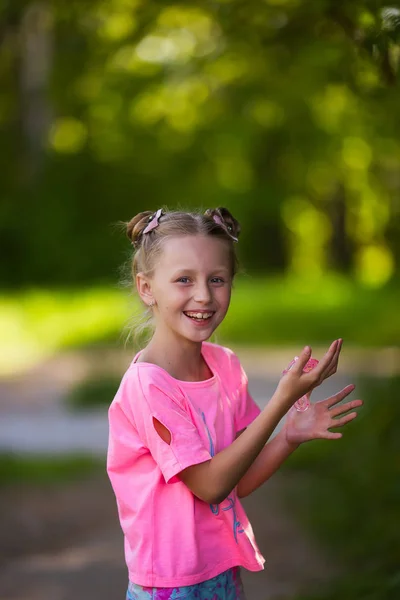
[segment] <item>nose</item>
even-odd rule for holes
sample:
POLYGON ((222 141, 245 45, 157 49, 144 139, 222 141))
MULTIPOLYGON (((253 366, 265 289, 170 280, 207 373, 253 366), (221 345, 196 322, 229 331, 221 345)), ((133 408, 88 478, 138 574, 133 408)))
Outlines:
POLYGON ((212 300, 212 294, 209 286, 207 282, 198 282, 195 287, 193 299, 197 302, 203 304, 209 304, 212 300))

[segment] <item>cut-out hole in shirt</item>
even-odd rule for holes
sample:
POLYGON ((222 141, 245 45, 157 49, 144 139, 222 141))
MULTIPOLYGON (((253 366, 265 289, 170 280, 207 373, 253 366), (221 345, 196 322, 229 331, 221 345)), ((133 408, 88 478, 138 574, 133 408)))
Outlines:
POLYGON ((153 425, 157 433, 161 438, 161 439, 169 445, 171 444, 171 434, 168 428, 160 422, 157 418, 153 417, 153 425))

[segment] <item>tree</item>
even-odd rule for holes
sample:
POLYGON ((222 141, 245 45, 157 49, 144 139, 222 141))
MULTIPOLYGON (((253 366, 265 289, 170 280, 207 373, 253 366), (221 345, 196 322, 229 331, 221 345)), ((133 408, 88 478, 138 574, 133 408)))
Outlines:
MULTIPOLYGON (((400 252, 397 198, 399 193, 398 90, 399 12, 378 2, 271 0, 263 2, 235 0, 207 2, 146 3, 140 0, 99 0, 88 3, 66 0, 52 4, 52 70, 47 83, 46 114, 54 115, 36 184, 28 189, 31 203, 22 237, 34 252, 26 263, 26 254, 15 248, 15 264, 2 274, 9 282, 33 277, 42 281, 76 281, 113 275, 123 248, 110 233, 110 223, 131 217, 136 211, 168 206, 228 206, 244 226, 240 249, 249 270, 286 270, 318 276, 326 267, 355 272, 364 282, 380 286, 391 276, 400 252)), ((12 209, 7 221, 8 243, 22 231, 19 213, 12 209)), ((7 193, 10 202, 29 194, 18 178, 11 181, 7 193)), ((4 160, 15 174, 21 150, 4 160)), ((11 71, 2 69, 9 99, 13 88, 11 71)), ((17 119, 10 119, 3 147, 17 129, 17 119)), ((14 52, 6 39, 0 64, 6 64, 6 55, 14 52)), ((19 18, 37 2, 26 2, 19 18)), ((31 129, 23 128, 24 139, 31 129)))

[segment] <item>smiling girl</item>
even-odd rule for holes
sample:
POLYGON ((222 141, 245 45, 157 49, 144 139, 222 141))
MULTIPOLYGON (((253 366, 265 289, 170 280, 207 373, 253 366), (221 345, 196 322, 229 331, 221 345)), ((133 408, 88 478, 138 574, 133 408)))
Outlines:
POLYGON ((311 405, 303 414, 292 408, 295 402, 336 372, 342 341, 335 340, 317 366, 309 373, 302 371, 311 355, 311 349, 306 345, 293 368, 283 376, 267 406, 262 412, 249 394, 246 375, 236 355, 227 348, 207 342, 227 313, 236 269, 235 245, 240 231, 239 224, 226 209, 207 210, 205 214, 181 212, 140 213, 127 224, 127 232, 133 246, 132 275, 140 298, 152 313, 154 332, 150 342, 134 358, 124 377, 109 410, 109 444, 107 469, 116 497, 120 521, 125 539, 125 554, 129 575, 127 600, 236 600, 245 599, 239 568, 257 571, 263 568, 264 559, 257 546, 251 526, 239 499, 250 494, 267 480, 302 442, 317 438, 336 439, 342 435, 329 429, 344 425, 356 417, 356 412, 346 413, 362 404, 360 399, 337 406, 355 387, 349 386, 331 398, 311 405), (281 433, 269 440, 277 424, 289 412, 281 433))

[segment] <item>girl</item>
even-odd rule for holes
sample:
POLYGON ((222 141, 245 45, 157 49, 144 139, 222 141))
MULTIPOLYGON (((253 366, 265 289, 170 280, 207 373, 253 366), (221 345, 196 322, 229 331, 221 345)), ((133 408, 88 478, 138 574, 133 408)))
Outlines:
POLYGON ((252 529, 239 499, 251 493, 270 477, 301 443, 315 438, 338 439, 342 434, 331 432, 330 428, 344 425, 356 417, 356 412, 343 416, 348 411, 361 405, 360 399, 336 407, 355 387, 349 386, 331 398, 313 405, 305 412, 290 410, 298 399, 336 372, 342 341, 334 341, 316 368, 307 373, 302 371, 311 355, 310 347, 305 347, 294 367, 282 377, 266 408, 261 412, 248 392, 246 375, 236 355, 229 349, 207 342, 227 313, 236 266, 234 247, 240 231, 238 223, 226 209, 209 210, 204 215, 184 212, 165 212, 160 209, 156 213, 142 212, 128 223, 127 232, 134 249, 132 272, 140 298, 151 311, 155 326, 151 342, 133 358, 109 410, 110 433, 107 470, 116 496, 121 525, 125 538, 125 552, 129 575, 127 600, 231 600, 244 599, 239 567, 254 571, 263 569, 264 559, 257 546, 252 529), (268 441, 277 424, 289 410, 284 427, 272 440, 268 441))

